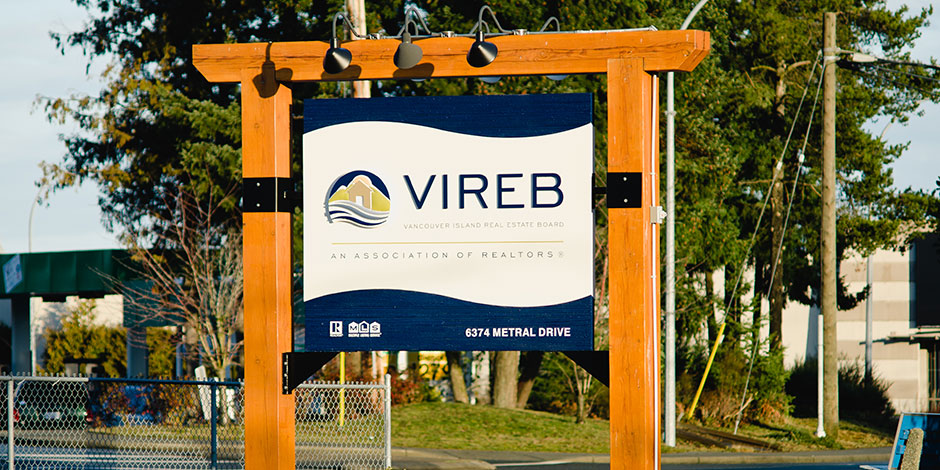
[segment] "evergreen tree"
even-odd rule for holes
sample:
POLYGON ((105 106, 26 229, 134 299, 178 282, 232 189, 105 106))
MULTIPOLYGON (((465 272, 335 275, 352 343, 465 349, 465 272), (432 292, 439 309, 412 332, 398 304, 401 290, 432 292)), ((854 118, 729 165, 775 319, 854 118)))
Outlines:
MULTIPOLYGON (((740 348, 749 337, 739 319, 746 309, 759 313, 759 305, 740 305, 741 294, 753 288, 756 300, 771 293, 771 346, 778 349, 782 307, 787 300, 813 304, 812 289, 819 284, 819 125, 811 125, 802 166, 795 157, 805 133, 818 75, 823 11, 841 11, 838 43, 842 49, 872 51, 897 59, 907 59, 906 47, 916 40, 929 12, 890 11, 883 0, 858 0, 745 2, 712 0, 692 25, 711 32, 712 52, 695 72, 677 77, 677 246, 678 318, 683 367, 698 374, 705 352, 697 337, 716 338, 716 311, 726 309, 731 326, 727 361, 749 361, 740 348), (767 193, 775 195, 761 226, 753 249, 749 248, 767 193), (756 270, 755 282, 732 291, 738 274, 750 267, 756 270), (715 292, 713 275, 725 272, 725 292, 715 292), (781 266, 774 267, 776 246, 785 246, 781 266), (785 152, 784 147, 795 119, 797 128, 785 152), (796 111, 805 91, 807 99, 798 117, 796 111), (781 228, 792 202, 786 234, 781 228), (776 160, 783 156, 783 167, 775 173, 776 160), (770 290, 771 277, 783 281, 770 290)), ((51 120, 77 122, 84 131, 65 140, 69 152, 61 163, 48 166, 47 176, 61 188, 86 179, 99 184, 101 206, 113 229, 122 230, 120 213, 138 220, 170 220, 162 203, 182 188, 196 195, 228 194, 240 180, 238 86, 207 84, 191 66, 191 45, 202 43, 328 39, 333 13, 342 9, 342 0, 324 2, 263 0, 233 4, 216 0, 184 3, 167 1, 75 0, 96 16, 85 30, 67 36, 53 35, 63 50, 76 46, 92 57, 114 54, 108 85, 100 95, 44 100, 51 120)), ((849 251, 867 252, 904 243, 901 230, 922 221, 933 203, 930 194, 894 191, 888 165, 902 154, 903 146, 888 146, 866 130, 864 124, 881 115, 903 120, 916 110, 919 100, 936 98, 936 82, 898 73, 839 68, 838 142, 839 202, 838 243, 840 260, 849 251)), ((490 2, 504 29, 538 29, 547 17, 556 16, 564 29, 676 28, 692 5, 674 1, 501 0, 490 2)), ((493 85, 474 79, 372 82, 372 96, 585 92, 594 93, 596 181, 601 186, 606 178, 606 84, 603 76, 573 76, 557 83, 542 77, 504 77, 493 85)), ((483 1, 430 0, 416 3, 434 30, 470 31, 483 1)), ((404 2, 381 0, 367 2, 369 31, 397 32, 402 27, 404 2)), ((605 292, 606 211, 602 200, 597 209, 598 293, 605 292)), ((295 84, 295 99, 349 95, 344 83, 295 84)), ((847 309, 863 298, 865 292, 851 292, 842 285, 839 304, 847 309)), ((217 222, 238 227, 237 205, 217 222)), ((916 74, 936 78, 929 70, 912 69, 916 74)), ((768 360, 779 361, 782 356, 775 351, 768 360)))

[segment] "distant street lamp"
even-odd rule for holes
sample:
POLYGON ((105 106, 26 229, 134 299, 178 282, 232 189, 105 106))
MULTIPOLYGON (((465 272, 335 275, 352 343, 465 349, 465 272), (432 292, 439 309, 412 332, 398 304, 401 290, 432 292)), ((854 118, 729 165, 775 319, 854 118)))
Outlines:
MULTIPOLYGON (((671 447, 676 446, 676 340, 675 317, 675 156, 675 113, 674 72, 667 72, 666 144, 666 179, 665 262, 665 352, 664 435, 664 444, 671 447)), ((708 0, 700 0, 693 8, 680 26, 680 30, 686 30, 693 19, 708 0)))
MULTIPOLYGON (((43 181, 40 186, 36 196, 31 206, 28 219, 28 253, 32 253, 33 249, 32 242, 32 234, 33 218, 35 210, 39 203, 44 190, 48 187, 49 181, 43 181)), ((30 371, 31 375, 35 375, 37 358, 36 331, 34 331, 33 313, 31 306, 29 314, 30 353, 30 371)))

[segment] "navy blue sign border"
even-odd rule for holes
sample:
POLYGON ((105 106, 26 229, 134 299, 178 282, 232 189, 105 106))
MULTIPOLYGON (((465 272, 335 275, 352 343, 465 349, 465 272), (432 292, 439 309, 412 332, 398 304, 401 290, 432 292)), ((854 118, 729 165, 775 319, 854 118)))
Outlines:
POLYGON ((401 97, 362 99, 312 99, 304 101, 304 133, 329 126, 351 122, 374 121, 409 123, 464 134, 489 137, 527 137, 557 133, 577 128, 590 123, 592 119, 593 96, 589 93, 571 94, 401 97))
POLYGON ((426 293, 377 289, 332 294, 305 302, 305 348, 309 351, 396 350, 533 350, 580 351, 593 350, 593 300, 590 296, 563 304, 535 307, 507 307, 479 304, 426 293), (375 324, 374 332, 359 327, 360 323, 364 326, 375 324), (356 325, 351 331, 350 324, 356 325))

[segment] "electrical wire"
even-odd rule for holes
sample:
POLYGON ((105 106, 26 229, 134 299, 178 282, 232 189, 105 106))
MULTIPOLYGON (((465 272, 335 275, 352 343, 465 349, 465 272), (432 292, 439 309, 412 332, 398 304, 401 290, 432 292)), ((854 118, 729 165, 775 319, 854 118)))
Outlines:
MULTIPOLYGON (((772 266, 770 280, 767 290, 766 297, 770 297, 776 272, 781 259, 784 246, 785 236, 795 197, 799 179, 805 159, 805 150, 808 144, 808 140, 810 133, 821 88, 823 81, 820 77, 808 121, 803 144, 798 153, 798 165, 791 190, 781 235, 780 243, 777 249, 772 266)), ((737 434, 738 428, 743 414, 749 383, 760 342, 755 340, 753 343, 749 367, 744 389, 735 423, 734 434, 737 434)))
MULTIPOLYGON (((735 300, 737 292, 743 278, 747 261, 754 246, 769 201, 770 189, 765 194, 759 214, 744 257, 742 259, 739 273, 725 306, 725 315, 720 329, 722 333, 727 321, 728 315, 735 300)), ((791 140, 808 91, 816 70, 822 57, 822 50, 818 52, 799 103, 792 123, 782 150, 776 161, 775 166, 781 165, 791 140)), ((708 374, 710 363, 710 359, 690 408, 690 415, 694 411, 708 374)), ((723 334, 719 333, 710 355, 714 355, 722 339, 723 334)), ((775 171, 770 182, 769 189, 776 183, 779 174, 775 171)))
POLYGON ((934 77, 898 70, 893 69, 876 65, 870 65, 870 67, 876 69, 887 72, 897 74, 901 74, 920 79, 930 81, 936 82, 940 82, 940 79, 934 77))
POLYGON ((940 98, 940 94, 936 92, 923 90, 908 83, 904 83, 885 76, 876 74, 857 68, 847 68, 849 69, 872 78, 888 82, 900 88, 906 88, 912 90, 921 94, 935 99, 940 98))
MULTIPOLYGON (((749 257, 755 243, 756 236, 759 231, 764 213, 769 202, 769 196, 770 192, 769 189, 765 196, 758 218, 755 228, 750 240, 748 249, 742 263, 742 268, 732 290, 731 298, 726 305, 726 312, 730 309, 731 305, 735 298, 736 293, 744 274, 744 267, 749 257)), ((821 56, 821 51, 817 56, 812 69, 811 73, 797 109, 795 116, 783 148, 780 155, 776 161, 775 166, 781 165, 792 137, 803 104, 812 79, 813 78, 821 56)), ((772 188, 776 181, 777 176, 775 172, 768 188, 772 188)))

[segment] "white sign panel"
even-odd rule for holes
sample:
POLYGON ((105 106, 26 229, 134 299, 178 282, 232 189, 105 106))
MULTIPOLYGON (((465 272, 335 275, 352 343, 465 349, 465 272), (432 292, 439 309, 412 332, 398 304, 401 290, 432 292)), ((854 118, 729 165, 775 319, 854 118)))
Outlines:
POLYGON ((3 266, 4 284, 5 292, 10 293, 23 279, 23 273, 19 253, 8 260, 3 266))
POLYGON ((307 351, 452 349, 461 350, 588 350, 593 348, 593 133, 590 95, 530 95, 524 96, 449 97, 309 101, 305 109, 304 160, 304 291, 307 351))

